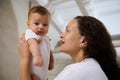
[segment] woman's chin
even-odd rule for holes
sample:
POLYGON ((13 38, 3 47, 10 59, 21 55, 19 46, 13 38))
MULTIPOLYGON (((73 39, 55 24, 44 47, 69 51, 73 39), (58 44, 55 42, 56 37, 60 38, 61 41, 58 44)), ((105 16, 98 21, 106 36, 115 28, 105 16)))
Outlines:
POLYGON ((66 52, 65 48, 60 48, 59 51, 62 52, 66 53, 66 52))
POLYGON ((62 49, 59 49, 60 52, 62 52, 62 49))
POLYGON ((60 52, 64 52, 64 49, 60 47, 59 50, 60 52))

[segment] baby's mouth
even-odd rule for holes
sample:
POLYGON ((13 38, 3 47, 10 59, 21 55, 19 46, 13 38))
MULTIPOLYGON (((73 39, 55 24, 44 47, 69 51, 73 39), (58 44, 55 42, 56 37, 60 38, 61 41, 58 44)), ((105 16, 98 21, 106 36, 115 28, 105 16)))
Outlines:
POLYGON ((39 35, 43 35, 44 33, 44 31, 38 31, 37 34, 39 35))

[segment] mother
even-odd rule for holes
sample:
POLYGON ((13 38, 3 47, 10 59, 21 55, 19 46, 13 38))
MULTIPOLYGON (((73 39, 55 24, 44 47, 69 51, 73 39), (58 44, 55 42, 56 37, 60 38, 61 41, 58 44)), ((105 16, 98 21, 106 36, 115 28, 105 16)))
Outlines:
MULTIPOLYGON (((64 52, 71 56, 74 61, 74 63, 69 65, 66 67, 64 69, 54 80, 120 80, 120 72, 116 59, 116 53, 112 43, 111 38, 105 27, 100 21, 95 18, 88 16, 78 16, 71 20, 70 22, 67 26, 65 31, 61 34, 60 39, 61 37, 61 42, 60 51, 63 52, 64 52)), ((31 80, 29 67, 30 61, 30 55, 28 47, 29 47, 25 41, 24 38, 24 34, 20 39, 18 47, 19 52, 20 56, 20 80, 31 80)))

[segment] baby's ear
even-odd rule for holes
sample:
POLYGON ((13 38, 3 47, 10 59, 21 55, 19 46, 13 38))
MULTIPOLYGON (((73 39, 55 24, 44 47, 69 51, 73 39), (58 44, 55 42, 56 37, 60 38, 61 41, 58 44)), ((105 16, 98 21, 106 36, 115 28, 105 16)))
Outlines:
POLYGON ((86 47, 87 45, 87 41, 85 37, 83 35, 80 40, 80 47, 82 44, 82 47, 86 47))
POLYGON ((27 26, 29 26, 29 21, 27 21, 27 26))
POLYGON ((49 40, 50 41, 51 41, 50 37, 49 40))

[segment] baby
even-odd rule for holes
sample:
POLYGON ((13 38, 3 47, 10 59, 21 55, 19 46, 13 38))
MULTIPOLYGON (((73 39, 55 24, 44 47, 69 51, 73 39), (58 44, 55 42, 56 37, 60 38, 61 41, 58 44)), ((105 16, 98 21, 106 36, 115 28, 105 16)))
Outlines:
POLYGON ((27 21, 28 29, 26 31, 25 36, 26 40, 29 45, 29 48, 32 55, 31 62, 31 76, 33 80, 47 80, 47 74, 48 70, 52 70, 53 68, 54 63, 54 59, 52 53, 50 49, 50 39, 46 36, 45 35, 47 34, 49 27, 50 14, 47 9, 41 6, 38 6, 31 8, 28 14, 28 23, 27 21))

